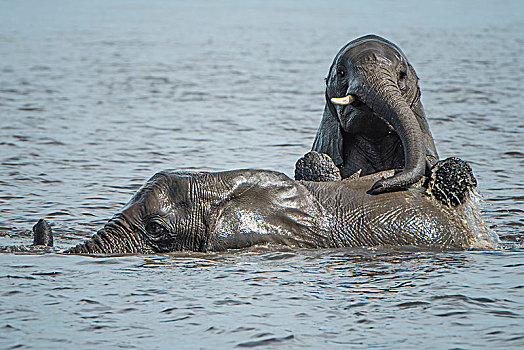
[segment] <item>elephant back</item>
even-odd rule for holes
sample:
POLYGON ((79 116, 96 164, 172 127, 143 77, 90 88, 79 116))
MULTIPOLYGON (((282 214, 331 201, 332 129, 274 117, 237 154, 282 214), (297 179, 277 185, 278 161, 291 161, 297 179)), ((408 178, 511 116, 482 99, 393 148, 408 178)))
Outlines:
POLYGON ((421 246, 464 249, 473 246, 477 238, 477 234, 472 229, 467 217, 467 206, 462 206, 450 208, 426 194, 423 188, 411 188, 406 190, 372 195, 367 192, 376 180, 387 175, 383 172, 374 175, 334 182, 310 182, 304 184, 318 199, 333 218, 332 235, 338 246, 369 246, 400 245, 421 246))

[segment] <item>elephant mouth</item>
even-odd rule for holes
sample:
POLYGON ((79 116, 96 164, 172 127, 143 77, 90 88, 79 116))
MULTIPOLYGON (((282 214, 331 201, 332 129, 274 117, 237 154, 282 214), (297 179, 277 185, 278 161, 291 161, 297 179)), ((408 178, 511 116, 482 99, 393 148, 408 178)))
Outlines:
POLYGON ((382 116, 367 105, 356 95, 349 95, 339 98, 331 98, 331 101, 335 107, 340 124, 344 132, 348 134, 360 135, 370 140, 374 140, 378 142, 388 135, 394 134, 398 136, 394 127, 382 116))

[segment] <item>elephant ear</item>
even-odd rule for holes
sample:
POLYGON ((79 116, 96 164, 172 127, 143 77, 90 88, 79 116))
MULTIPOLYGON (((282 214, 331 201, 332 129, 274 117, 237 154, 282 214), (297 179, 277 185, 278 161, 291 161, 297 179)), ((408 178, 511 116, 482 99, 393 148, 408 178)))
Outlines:
POLYGON ((342 154, 343 142, 343 138, 339 121, 335 113, 333 106, 327 97, 327 92, 326 94, 326 104, 323 116, 312 147, 312 151, 326 154, 331 157, 336 166, 340 167, 343 162, 342 154))

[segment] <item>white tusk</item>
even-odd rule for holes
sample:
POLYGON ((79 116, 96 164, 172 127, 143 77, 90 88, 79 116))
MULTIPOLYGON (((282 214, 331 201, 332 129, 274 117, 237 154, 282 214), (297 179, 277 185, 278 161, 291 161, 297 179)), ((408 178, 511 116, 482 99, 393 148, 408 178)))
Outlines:
POLYGON ((353 102, 355 99, 356 98, 351 95, 347 95, 347 96, 339 98, 331 98, 331 102, 334 104, 339 105, 347 105, 353 102))

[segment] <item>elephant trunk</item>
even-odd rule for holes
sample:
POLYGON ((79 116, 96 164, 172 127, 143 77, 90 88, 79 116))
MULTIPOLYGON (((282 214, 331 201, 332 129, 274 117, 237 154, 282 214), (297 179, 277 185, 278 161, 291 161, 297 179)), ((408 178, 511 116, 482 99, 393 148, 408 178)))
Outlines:
POLYGON ((112 219, 89 240, 65 251, 65 253, 72 254, 128 254, 151 253, 151 251, 142 239, 142 235, 136 233, 122 214, 119 214, 112 219))
POLYGON ((103 229, 97 232, 91 239, 68 249, 63 253, 70 254, 106 254, 106 245, 102 243, 101 237, 104 236, 103 229))
POLYGON ((359 93, 356 94, 374 113, 392 126, 399 137, 403 145, 404 155, 404 167, 402 171, 389 178, 383 179, 376 182, 371 189, 370 193, 377 194, 397 190, 415 183, 419 181, 423 176, 425 172, 426 158, 426 153, 423 141, 423 135, 415 115, 403 97, 396 82, 396 78, 392 77, 390 72, 384 69, 382 74, 376 74, 377 70, 376 69, 364 70, 362 82, 366 82, 361 85, 359 93))

